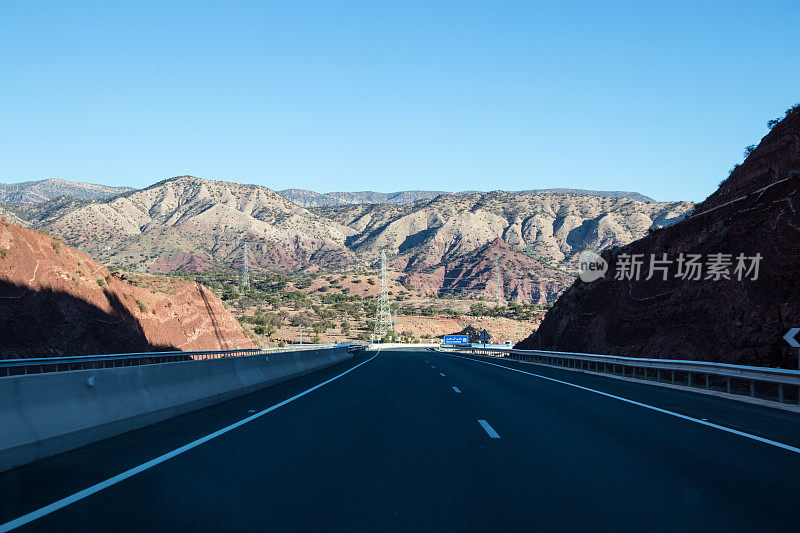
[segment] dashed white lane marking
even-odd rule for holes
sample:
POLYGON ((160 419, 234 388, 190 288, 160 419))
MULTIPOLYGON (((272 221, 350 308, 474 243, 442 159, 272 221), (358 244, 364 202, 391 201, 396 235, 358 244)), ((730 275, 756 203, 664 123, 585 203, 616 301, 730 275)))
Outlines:
POLYGON ((459 358, 505 369, 511 371, 533 376, 538 378, 572 387, 641 407, 688 421, 697 423, 705 426, 753 440, 792 452, 800 454, 800 447, 790 445, 762 437, 737 430, 707 421, 640 402, 608 393, 549 377, 506 366, 471 358, 457 355, 443 353, 443 355, 459 358))
POLYGON ((250 422, 318 389, 334 381, 376 358, 380 354, 379 350, 375 356, 361 363, 334 377, 261 411, 158 457, 55 502, 0 525, 0 533, 8 532, 54 512, 94 494, 153 467, 250 422))
POLYGON ((461 393, 462 391, 457 387, 453 386, 452 389, 457 393, 461 393))
POLYGON ((487 421, 483 419, 479 419, 478 422, 492 439, 499 439, 500 436, 492 427, 487 421))

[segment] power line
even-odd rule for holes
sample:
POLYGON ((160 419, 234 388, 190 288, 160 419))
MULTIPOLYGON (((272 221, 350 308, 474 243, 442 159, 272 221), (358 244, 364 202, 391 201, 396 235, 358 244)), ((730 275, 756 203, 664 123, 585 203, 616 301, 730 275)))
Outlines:
POLYGON ((381 251, 380 291, 379 299, 376 308, 376 317, 374 329, 374 333, 378 339, 384 338, 388 333, 392 325, 391 311, 388 298, 387 269, 387 262, 385 252, 381 251))

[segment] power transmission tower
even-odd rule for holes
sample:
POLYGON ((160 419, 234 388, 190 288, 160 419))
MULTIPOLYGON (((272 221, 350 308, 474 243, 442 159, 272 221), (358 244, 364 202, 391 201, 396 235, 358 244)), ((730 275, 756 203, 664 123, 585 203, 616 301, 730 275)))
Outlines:
POLYGON ((244 287, 249 287, 250 283, 249 272, 249 257, 248 259, 249 244, 245 240, 243 250, 243 263, 242 270, 241 285, 244 287))
POLYGON ((376 311, 376 316, 374 328, 374 333, 379 340, 386 336, 392 326, 392 319, 388 296, 388 290, 386 257, 385 252, 381 251, 381 258, 380 287, 380 293, 376 311))

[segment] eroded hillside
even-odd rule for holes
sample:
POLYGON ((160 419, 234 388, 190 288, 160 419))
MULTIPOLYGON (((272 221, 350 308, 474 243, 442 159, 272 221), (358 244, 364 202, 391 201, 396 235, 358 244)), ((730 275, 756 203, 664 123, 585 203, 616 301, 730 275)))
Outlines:
POLYGON ((392 269, 403 274, 406 282, 430 295, 495 296, 497 281, 491 289, 485 278, 494 276, 494 255, 500 254, 502 298, 516 302, 551 303, 572 279, 575 257, 580 251, 626 244, 654 229, 675 223, 694 207, 690 202, 660 202, 632 200, 620 192, 561 194, 554 192, 505 192, 445 194, 404 204, 360 204, 310 209, 302 208, 266 187, 199 179, 187 176, 165 180, 145 189, 127 193, 108 200, 83 200, 64 198, 14 208, 30 227, 47 230, 106 264, 130 270, 145 269, 150 272, 203 271, 241 268, 245 241, 249 247, 248 259, 251 269, 289 273, 334 272, 369 272, 377 267, 381 250, 389 255, 392 269), (504 245, 496 249, 488 245, 498 242, 504 245))
POLYGON ((781 338, 788 329, 800 325, 800 127, 800 107, 795 107, 763 138, 761 142, 691 217, 627 245, 602 254, 610 264, 606 277, 587 283, 578 281, 561 295, 536 332, 522 343, 521 347, 631 356, 691 359, 797 368, 797 354, 781 338), (648 282, 651 269, 647 259, 653 255, 673 261, 665 281, 661 270, 648 282), (683 277, 678 276, 678 259, 688 260, 693 255, 700 257, 700 273, 696 280, 684 262, 683 277), (631 276, 631 258, 639 254, 645 261, 639 278, 631 276), (709 270, 718 256, 718 269, 709 270))
POLYGON ((160 350, 200 350, 244 348, 254 346, 237 321, 215 295, 198 283, 147 276, 131 279, 112 273, 102 265, 56 238, 20 227, 3 220, 0 226, 0 358, 113 353, 160 350))

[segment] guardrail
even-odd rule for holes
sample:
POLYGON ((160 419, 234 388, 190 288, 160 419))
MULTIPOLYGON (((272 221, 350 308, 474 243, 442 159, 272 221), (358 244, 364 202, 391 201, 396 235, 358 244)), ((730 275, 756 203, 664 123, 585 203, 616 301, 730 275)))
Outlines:
POLYGON ((521 361, 630 378, 647 381, 686 386, 704 390, 737 394, 785 404, 800 405, 800 371, 794 370, 675 359, 654 359, 534 350, 521 350, 508 348, 451 346, 449 349, 470 353, 487 355, 521 361))
POLYGON ((307 349, 335 348, 336 344, 315 345, 309 344, 283 347, 251 349, 200 351, 185 351, 153 352, 82 356, 16 359, 0 360, 0 378, 10 376, 91 369, 111 368, 201 360, 268 354, 307 349))
POLYGON ((8 369, 20 372, 26 369, 43 373, 0 377, 0 471, 2 471, 197 410, 320 370, 353 358, 348 344, 334 345, 302 345, 279 349, 127 354, 65 358, 57 361, 50 360, 0 361, 8 369), (152 361, 176 362, 172 364, 147 364, 152 361), (95 370, 101 365, 109 365, 107 370, 95 370))

